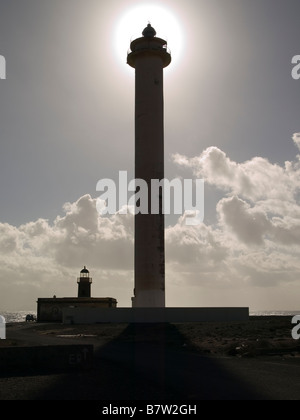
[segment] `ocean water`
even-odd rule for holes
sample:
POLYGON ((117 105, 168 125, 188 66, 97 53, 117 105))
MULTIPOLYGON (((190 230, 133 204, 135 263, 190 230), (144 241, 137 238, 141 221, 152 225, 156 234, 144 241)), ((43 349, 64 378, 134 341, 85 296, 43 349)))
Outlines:
POLYGON ((6 323, 10 323, 25 322, 25 319, 27 314, 31 314, 35 316, 36 318, 36 312, 32 311, 20 311, 16 312, 0 312, 0 316, 1 315, 5 318, 6 322, 6 323))
POLYGON ((250 316, 290 316, 292 317, 296 315, 300 315, 300 308, 299 311, 250 311, 250 316))
MULTIPOLYGON (((36 318, 36 312, 32 311, 19 311, 17 312, 0 312, 0 315, 4 316, 6 323, 8 323, 25 322, 26 314, 31 314, 35 316, 36 318)), ((296 315, 300 315, 300 308, 299 311, 250 311, 250 316, 290 316, 292 317, 296 315)))

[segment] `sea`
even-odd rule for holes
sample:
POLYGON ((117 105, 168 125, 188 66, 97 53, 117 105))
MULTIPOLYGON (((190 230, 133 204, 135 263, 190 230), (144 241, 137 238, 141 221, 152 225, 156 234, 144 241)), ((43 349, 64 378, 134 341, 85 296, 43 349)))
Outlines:
MULTIPOLYGON (((31 314, 35 316, 36 318, 37 313, 33 311, 29 311, 7 312, 1 312, 0 310, 0 315, 2 315, 5 319, 7 324, 8 323, 12 323, 25 322, 25 319, 27 314, 31 314)), ((300 315, 300 308, 299 311, 250 311, 250 316, 290 316, 292 317, 296 315, 300 315)))
POLYGON ((25 322, 27 313, 28 314, 31 314, 35 316, 36 318, 36 312, 32 311, 27 311, 9 312, 1 312, 0 310, 0 315, 4 317, 7 324, 10 323, 12 323, 25 322))

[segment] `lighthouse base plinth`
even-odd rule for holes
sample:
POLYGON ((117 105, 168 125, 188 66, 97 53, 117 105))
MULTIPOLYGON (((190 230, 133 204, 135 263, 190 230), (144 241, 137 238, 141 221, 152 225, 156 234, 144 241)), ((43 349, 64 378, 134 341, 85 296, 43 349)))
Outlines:
POLYGON ((161 290, 147 290, 143 291, 139 291, 136 296, 132 298, 132 307, 135 308, 164 308, 165 306, 165 292, 161 290))

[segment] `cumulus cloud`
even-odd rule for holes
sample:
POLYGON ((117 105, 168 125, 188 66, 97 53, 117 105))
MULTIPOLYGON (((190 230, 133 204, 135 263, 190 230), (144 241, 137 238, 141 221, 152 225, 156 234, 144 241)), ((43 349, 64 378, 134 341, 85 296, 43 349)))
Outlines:
POLYGON ((222 224, 233 231, 241 242, 248 244, 263 245, 264 237, 271 229, 271 223, 268 219, 266 214, 251 208, 249 204, 235 196, 234 197, 222 199, 218 204, 217 208, 220 218, 222 224))
MULTIPOLYGON (((252 201, 265 200, 278 200, 294 202, 300 188, 300 169, 299 158, 294 162, 286 162, 283 167, 277 164, 273 164, 264 158, 256 157, 248 161, 241 163, 234 162, 221 150, 216 147, 210 147, 202 152, 200 156, 190 158, 177 154, 173 156, 174 162, 183 167, 191 169, 195 176, 203 178, 207 183, 232 194, 240 196, 252 201)), ((293 137, 295 143, 299 146, 300 142, 300 135, 296 133, 293 137)))
MULTIPOLYGON (((206 183, 224 192, 224 196, 218 203, 216 209, 218 221, 216 225, 201 228, 196 238, 202 238, 202 232, 209 228, 210 233, 214 239, 214 250, 222 248, 221 258, 216 260, 213 253, 208 252, 210 246, 201 242, 198 248, 205 256, 204 271, 209 261, 216 269, 216 275, 221 281, 220 285, 226 283, 226 278, 230 278, 236 289, 242 284, 245 288, 258 287, 266 287, 280 290, 281 285, 293 283, 294 291, 300 288, 300 204, 299 200, 300 182, 300 156, 295 156, 295 160, 286 162, 281 166, 260 157, 255 157, 245 162, 239 163, 232 160, 221 150, 216 147, 209 147, 198 156, 190 158, 178 154, 173 156, 174 162, 181 167, 192 171, 195 177, 203 178, 206 183)), ((300 133, 293 135, 294 144, 300 149, 300 133)), ((201 264, 199 264, 199 285, 201 282, 201 264)))
POLYGON ((126 215, 121 215, 117 214, 109 218, 101 217, 98 213, 96 207, 96 200, 86 195, 73 204, 69 203, 64 206, 66 214, 63 218, 58 217, 55 221, 51 233, 53 240, 48 245, 48 249, 58 263, 69 267, 73 266, 76 261, 83 260, 88 265, 104 269, 127 269, 132 268, 133 253, 132 249, 133 245, 133 218, 130 214, 126 215))
MULTIPOLYGON (((182 167, 193 171, 195 176, 204 178, 205 182, 225 193, 216 206, 216 222, 208 225, 204 223, 192 227, 185 223, 187 215, 181 216, 176 223, 166 229, 166 265, 167 301, 170 306, 212 305, 245 305, 273 309, 275 304, 282 309, 282 296, 288 308, 299 303, 296 297, 300 290, 300 205, 299 201, 300 173, 300 156, 295 156, 295 160, 280 166, 260 157, 256 157, 243 163, 234 162, 222 150, 211 146, 198 156, 191 158, 174 154, 174 161, 182 167)), ((117 298, 122 306, 129 306, 133 287, 133 217, 131 213, 102 216, 97 213, 96 199, 87 194, 73 203, 63 205, 64 215, 56 218, 52 223, 47 220, 41 219, 24 224, 18 227, 0 223, 0 261, 1 265, 0 282, 0 308, 8 304, 23 310, 25 302, 31 302, 31 309, 37 297, 76 295, 76 278, 82 266, 87 264, 96 279, 93 285, 93 296, 109 295, 117 298)), ((293 140, 300 149, 300 134, 294 134, 293 140)))
MULTIPOLYGON (((195 176, 204 178, 205 182, 224 191, 228 197, 220 201, 217 207, 219 219, 223 226, 234 232, 239 239, 245 243, 262 245, 266 236, 271 235, 274 239, 284 244, 298 244, 298 240, 300 209, 299 201, 300 183, 300 155, 292 162, 288 161, 282 166, 270 162, 266 159, 257 157, 242 163, 233 162, 223 151, 215 147, 209 147, 197 157, 191 158, 174 154, 174 161, 180 166, 191 169, 195 176)), ((294 134, 293 139, 296 145, 300 146, 300 134, 294 134)))
POLYGON ((96 209, 96 200, 89 195, 85 195, 74 203, 66 203, 64 206, 65 216, 56 218, 53 224, 46 220, 41 219, 22 225, 18 228, 5 224, 0 225, 1 238, 0 247, 5 254, 14 252, 19 256, 26 256, 30 255, 36 257, 45 256, 54 263, 66 267, 73 267, 80 263, 90 264, 97 268, 107 268, 122 269, 130 267, 132 259, 133 229, 133 219, 130 214, 123 216, 117 214, 109 218, 100 217, 96 209), (114 258, 116 249, 118 253, 118 258, 114 258))
POLYGON ((299 149, 300 151, 300 133, 295 133, 293 136, 293 140, 295 144, 299 149))
POLYGON ((176 225, 168 227, 166 231, 166 244, 168 260, 171 263, 176 264, 185 270, 199 271, 199 267, 201 267, 202 271, 216 271, 227 257, 227 247, 222 245, 217 233, 211 227, 204 224, 201 224, 197 226, 188 226, 185 222, 185 216, 181 217, 176 225))
MULTIPOLYGON (((124 279, 124 272, 127 272, 126 281, 132 276, 133 260, 133 218, 130 214, 121 216, 117 214, 109 218, 100 217, 96 209, 96 200, 89 195, 85 195, 74 203, 68 203, 64 205, 65 216, 57 217, 52 224, 47 220, 41 219, 16 227, 6 224, 0 224, 0 261, 2 269, 0 276, 1 291, 0 300, 0 305, 8 292, 12 295, 9 300, 13 306, 23 299, 15 292, 22 286, 23 296, 27 296, 26 291, 31 290, 31 301, 53 291, 50 296, 58 290, 57 295, 64 294, 68 296, 76 295, 75 282, 79 271, 84 264, 90 267, 105 279, 109 279, 108 271, 115 273, 116 279, 124 279)), ((115 287, 114 281, 110 283, 115 287)))

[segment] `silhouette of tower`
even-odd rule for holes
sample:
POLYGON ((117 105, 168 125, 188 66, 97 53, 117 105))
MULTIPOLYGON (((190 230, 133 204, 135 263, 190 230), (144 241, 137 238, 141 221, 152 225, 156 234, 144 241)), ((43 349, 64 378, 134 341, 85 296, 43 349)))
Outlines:
POLYGON ((89 277, 89 272, 86 267, 85 265, 84 268, 80 273, 80 278, 77 279, 78 287, 78 298, 90 298, 91 296, 91 290, 92 278, 89 277))
POLYGON ((164 176, 164 114, 163 91, 163 69, 171 63, 171 56, 167 48, 167 42, 160 38, 156 37, 156 31, 149 23, 142 33, 142 37, 132 41, 126 62, 135 69, 135 178, 146 180, 148 187, 148 214, 136 214, 135 219, 135 288, 132 303, 134 307, 165 307, 165 261, 164 228, 164 217, 162 209, 162 191, 157 199, 159 200, 159 214, 151 214, 151 179, 163 180, 164 176))

